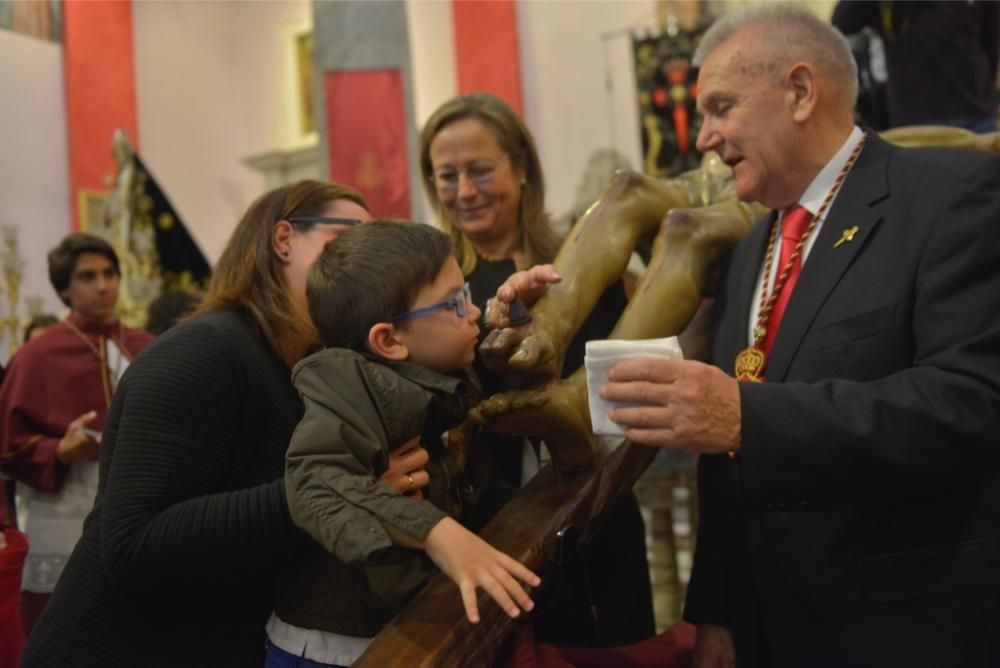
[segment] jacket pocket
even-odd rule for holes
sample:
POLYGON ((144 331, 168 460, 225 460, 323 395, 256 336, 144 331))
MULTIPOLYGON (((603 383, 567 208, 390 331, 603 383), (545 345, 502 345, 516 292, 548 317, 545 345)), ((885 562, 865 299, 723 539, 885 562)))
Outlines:
POLYGON ((810 331, 806 336, 799 354, 805 354, 820 351, 824 349, 849 343, 866 338, 894 329, 897 324, 897 304, 876 309, 820 326, 810 331))
POLYGON ((860 559, 858 565, 862 586, 869 599, 878 602, 900 601, 986 587, 1000 583, 1000 537, 992 536, 962 542, 951 546, 936 548, 929 548, 860 559))

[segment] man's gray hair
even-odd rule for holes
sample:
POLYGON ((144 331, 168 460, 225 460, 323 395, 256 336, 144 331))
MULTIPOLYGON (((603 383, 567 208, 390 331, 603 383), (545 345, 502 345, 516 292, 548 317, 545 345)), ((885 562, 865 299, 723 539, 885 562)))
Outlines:
POLYGON ((791 3, 773 1, 752 5, 724 14, 706 31, 693 56, 693 63, 699 67, 716 50, 738 33, 748 29, 761 29, 766 36, 766 42, 761 43, 773 56, 779 65, 789 66, 796 62, 807 62, 839 85, 852 109, 858 93, 857 66, 846 38, 833 26, 808 9, 791 3))

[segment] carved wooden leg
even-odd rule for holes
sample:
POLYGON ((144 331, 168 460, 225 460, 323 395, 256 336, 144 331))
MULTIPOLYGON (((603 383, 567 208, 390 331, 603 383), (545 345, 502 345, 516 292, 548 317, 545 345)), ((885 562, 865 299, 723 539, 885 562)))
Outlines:
POLYGON ((670 209, 692 205, 698 198, 694 180, 687 178, 664 181, 627 171, 617 173, 602 196, 575 225, 555 260, 555 265, 563 279, 560 284, 552 286, 532 309, 534 320, 528 327, 495 330, 484 342, 479 351, 493 372, 532 377, 541 380, 559 377, 567 346, 598 301, 605 289, 621 277, 633 250, 642 238, 655 235, 664 216, 670 209))
MULTIPOLYGON (((663 222, 654 245, 652 260, 632 299, 609 338, 621 339, 645 339, 677 334, 689 323, 697 310, 710 273, 748 230, 752 211, 734 202, 696 209, 672 211, 663 222)), ((549 382, 539 387, 500 394, 487 400, 473 413, 477 422, 490 423, 497 432, 540 437, 546 442, 557 466, 577 466, 590 464, 596 454, 596 441, 591 431, 585 372, 582 368, 566 380, 549 382)))

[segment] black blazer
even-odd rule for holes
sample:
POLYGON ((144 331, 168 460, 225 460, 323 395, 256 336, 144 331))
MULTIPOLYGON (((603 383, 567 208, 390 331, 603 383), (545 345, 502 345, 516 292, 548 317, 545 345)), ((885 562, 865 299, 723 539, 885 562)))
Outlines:
MULTIPOLYGON (((741 384, 742 452, 738 457, 705 456, 700 459, 701 523, 685 615, 690 621, 721 624, 733 630, 739 666, 1000 666, 1000 349, 1000 156, 953 149, 899 149, 871 135, 820 230, 783 317, 763 384, 741 384), (844 229, 858 226, 854 240, 834 248, 844 229)), ((750 304, 774 215, 754 227, 732 255, 719 300, 719 320, 712 348, 712 361, 731 374, 736 354, 747 345, 750 304)))

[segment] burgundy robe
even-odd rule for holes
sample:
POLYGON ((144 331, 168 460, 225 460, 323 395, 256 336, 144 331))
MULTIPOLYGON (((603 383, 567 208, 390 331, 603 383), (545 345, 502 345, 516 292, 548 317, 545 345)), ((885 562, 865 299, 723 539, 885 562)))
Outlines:
MULTIPOLYGON (((57 492, 62 484, 68 468, 56 458, 56 448, 71 421, 93 409, 98 415, 87 426, 97 431, 103 430, 111 399, 112 384, 107 367, 84 340, 62 321, 36 339, 25 344, 11 359, 0 392, 0 468, 11 477, 42 491, 57 492)), ((98 350, 104 348, 102 339, 113 338, 129 361, 154 339, 145 331, 122 328, 117 324, 105 327, 88 325, 71 315, 70 320, 84 333, 98 350)))

